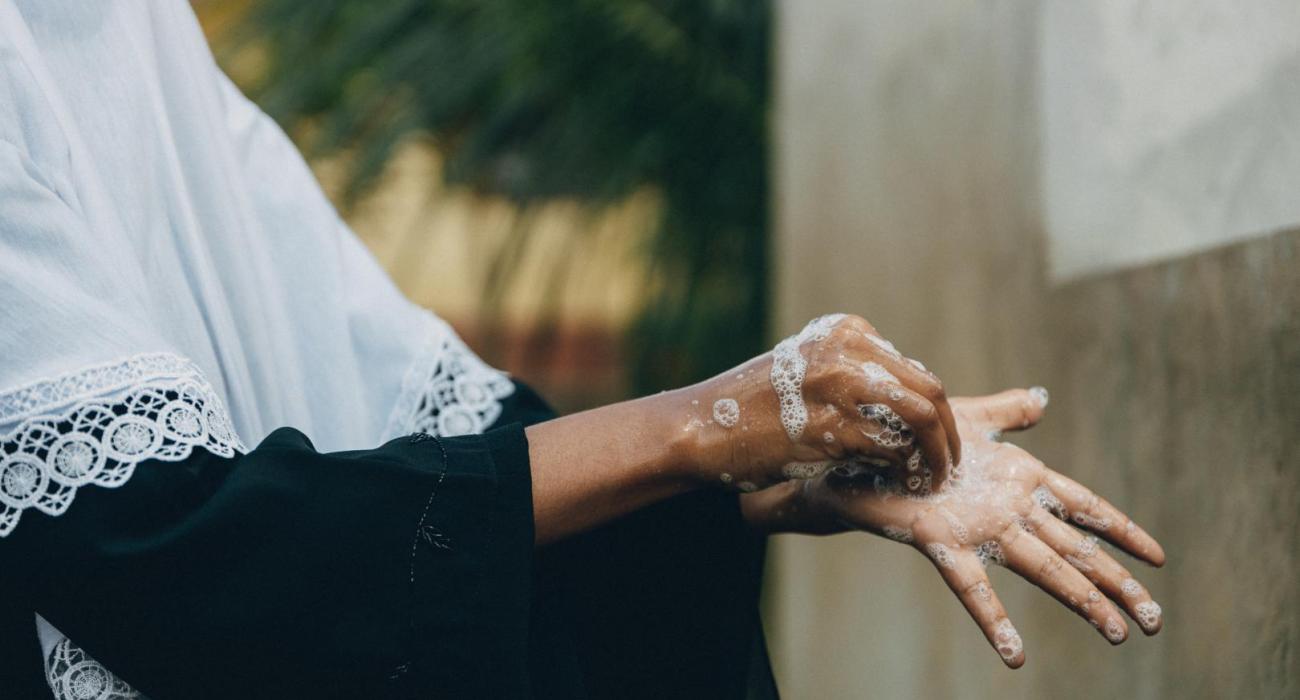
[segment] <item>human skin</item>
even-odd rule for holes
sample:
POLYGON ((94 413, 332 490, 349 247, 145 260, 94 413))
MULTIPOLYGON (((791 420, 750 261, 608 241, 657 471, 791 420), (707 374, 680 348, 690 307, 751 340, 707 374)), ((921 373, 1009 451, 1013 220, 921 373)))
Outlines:
POLYGON ((1003 565, 1035 584, 1094 625, 1113 644, 1123 643, 1129 631, 1116 603, 1150 636, 1162 627, 1161 610, 1125 567, 1069 522, 1091 532, 1151 566, 1163 566, 1166 556, 1159 543, 1112 505, 1078 483, 1050 469, 1024 450, 996 438, 1001 432, 1032 427, 1042 416, 1046 403, 1026 390, 1011 390, 993 396, 951 399, 963 444, 963 468, 978 472, 969 484, 959 483, 930 497, 910 497, 879 487, 870 475, 842 476, 833 472, 820 479, 787 483, 744 497, 741 504, 748 520, 763 531, 832 534, 853 530, 872 532, 908 544, 927 556, 1009 667, 1018 668, 1025 662, 1023 647, 989 580, 980 554, 982 544, 986 561, 1003 565))
POLYGON ((532 468, 537 541, 546 543, 589 528, 678 493, 711 485, 752 492, 790 479, 788 465, 800 465, 813 472, 835 460, 868 459, 895 465, 900 472, 918 446, 935 483, 942 481, 952 457, 961 455, 954 416, 939 379, 900 356, 864 319, 844 315, 822 338, 803 343, 798 350, 808 363, 800 393, 807 410, 807 422, 799 436, 793 438, 782 423, 780 401, 772 383, 773 353, 769 352, 716 377, 686 388, 566 416, 527 428, 532 468), (872 438, 880 427, 861 414, 864 406, 886 406, 908 424, 906 446, 883 446, 872 438), (715 404, 720 400, 735 402, 736 425, 727 428, 714 419, 715 404), (875 379, 863 369, 869 363, 889 380, 875 379))
POLYGON ((781 421, 781 405, 771 382, 772 352, 695 386, 556 419, 528 428, 537 542, 552 542, 676 494, 700 488, 739 488, 745 520, 760 531, 827 535, 860 529, 907 542, 928 556, 1009 667, 1024 664, 1023 646, 989 582, 980 558, 1002 564, 1035 583, 1089 621, 1112 643, 1121 643, 1129 633, 1116 601, 1151 635, 1161 628, 1160 610, 1125 568, 1059 517, 1069 519, 1152 565, 1162 566, 1165 555, 1159 544, 1111 505, 1013 445, 996 440, 1001 431, 1029 428, 1042 417, 1046 394, 1017 389, 988 397, 946 399, 937 378, 893 352, 892 346, 864 339, 875 330, 851 315, 835 323, 828 333, 798 346, 808 365, 801 392, 809 419, 801 433, 793 438, 781 421), (880 444, 881 421, 863 407, 884 404, 906 421, 916 439, 905 445, 880 444), (910 493, 900 485, 916 473, 918 462, 929 472, 928 494, 910 493), (948 456, 957 455, 956 479, 948 480, 948 456), (734 401, 734 413, 714 410, 723 401, 734 401))

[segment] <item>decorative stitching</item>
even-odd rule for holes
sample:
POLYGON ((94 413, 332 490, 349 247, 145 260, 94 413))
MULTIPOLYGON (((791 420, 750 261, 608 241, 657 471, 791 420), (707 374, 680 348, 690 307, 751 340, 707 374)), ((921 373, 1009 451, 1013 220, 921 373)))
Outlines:
MULTIPOLYGON (((419 599, 416 593, 416 565, 419 544, 422 540, 437 547, 436 540, 430 539, 430 535, 426 528, 430 528, 441 537, 441 533, 426 522, 439 489, 446 477, 449 465, 449 457, 445 446, 438 436, 422 432, 411 434, 409 441, 414 444, 433 440, 439 448, 441 456, 441 466, 438 475, 417 521, 412 539, 408 561, 408 600, 412 610, 408 615, 408 626, 414 638, 418 632, 414 610, 415 601, 419 599)), ((391 671, 387 679, 394 682, 398 681, 411 670, 412 662, 409 657, 414 654, 409 654, 408 658, 391 671)))
POLYGON ((225 407, 195 365, 182 357, 166 354, 141 355, 28 385, 0 395, 0 404, 9 416, 28 415, 16 428, 0 437, 0 538, 9 535, 29 507, 53 516, 61 515, 71 506, 78 488, 90 484, 113 489, 127 483, 139 462, 149 459, 176 461, 186 459, 197 445, 225 458, 247 450, 233 428, 225 407), (65 406, 61 412, 43 413, 65 406))
POLYGON ((513 393, 514 385, 505 374, 488 366, 474 354, 445 322, 433 317, 424 350, 408 369, 403 379, 401 391, 392 411, 384 436, 384 441, 406 434, 423 432, 443 437, 480 433, 498 418, 502 410, 500 400, 513 393))
POLYGON ((54 646, 46 660, 46 678, 55 700, 145 700, 143 696, 65 638, 54 646))

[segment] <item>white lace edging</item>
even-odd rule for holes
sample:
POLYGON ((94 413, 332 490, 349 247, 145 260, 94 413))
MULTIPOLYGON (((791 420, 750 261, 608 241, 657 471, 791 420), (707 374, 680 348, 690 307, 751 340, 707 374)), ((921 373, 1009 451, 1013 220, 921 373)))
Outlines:
POLYGON ((14 430, 0 437, 0 538, 11 533, 28 507, 56 517, 67 511, 79 487, 89 484, 111 488, 127 483, 138 463, 148 459, 178 461, 187 458, 195 446, 224 457, 248 451, 234 430, 225 407, 195 365, 180 356, 162 353, 138 356, 32 384, 0 395, 0 418, 26 416, 14 430))
POLYGON ((46 678, 55 700, 144 700, 143 696, 64 637, 52 648, 46 660, 46 678))
POLYGON ((44 413, 72 401, 101 395, 125 388, 150 378, 189 376, 199 374, 198 369, 188 359, 169 353, 139 354, 122 360, 87 367, 76 372, 50 379, 40 380, 0 394, 0 425, 38 413, 44 413))
POLYGON ((416 432, 424 432, 442 437, 480 433, 498 419, 502 410, 500 400, 513 393, 515 387, 506 374, 488 366, 471 351, 446 323, 434 319, 424 350, 408 369, 384 434, 385 440, 416 432))

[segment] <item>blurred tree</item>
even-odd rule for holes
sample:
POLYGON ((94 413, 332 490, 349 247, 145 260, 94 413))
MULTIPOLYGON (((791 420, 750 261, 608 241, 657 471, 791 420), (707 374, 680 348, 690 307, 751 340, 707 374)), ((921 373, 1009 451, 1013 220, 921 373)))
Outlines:
MULTIPOLYGON (((627 332, 632 388, 640 393, 683 384, 719 372, 757 353, 765 341, 768 263, 767 132, 770 7, 765 0, 262 0, 251 7, 233 45, 259 47, 267 60, 258 82, 244 87, 312 155, 348 154, 345 205, 370 188, 404 139, 415 134, 430 134, 445 159, 445 181, 509 198, 524 207, 559 198, 576 199, 596 210, 648 187, 658 194, 663 212, 645 251, 646 291, 643 308, 627 332)), ((503 286, 523 241, 513 240, 499 253, 489 285, 503 286)))

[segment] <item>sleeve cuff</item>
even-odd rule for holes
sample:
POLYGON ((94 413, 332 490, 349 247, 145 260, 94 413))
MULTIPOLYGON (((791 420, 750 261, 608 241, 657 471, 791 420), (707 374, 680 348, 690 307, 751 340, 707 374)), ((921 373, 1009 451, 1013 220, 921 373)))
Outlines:
POLYGON ((444 475, 437 479, 427 507, 413 525, 412 561, 413 651, 409 673, 418 683, 450 696, 514 697, 527 695, 529 626, 533 578, 534 530, 528 445, 522 424, 511 424, 480 435, 446 438, 425 437, 445 465, 444 475))

